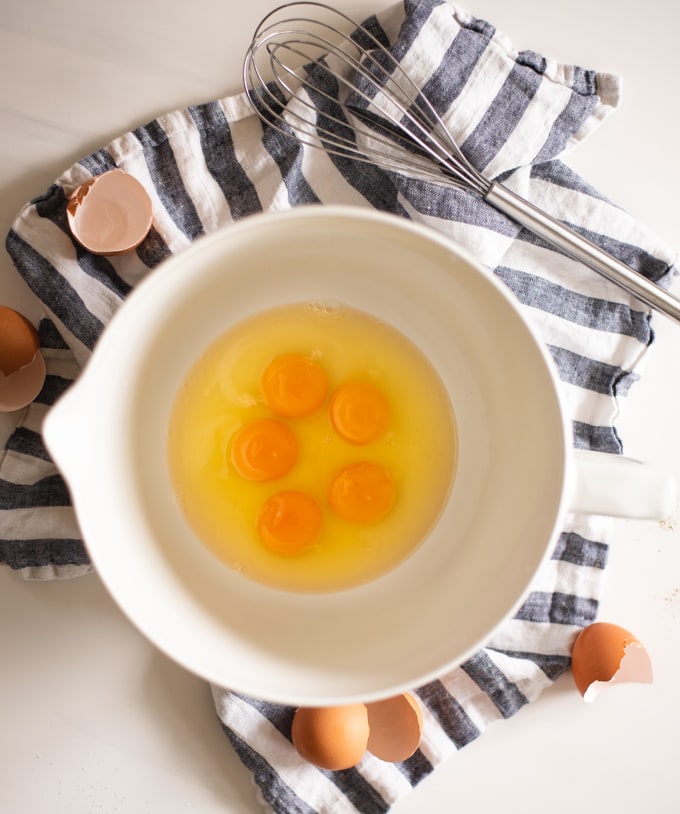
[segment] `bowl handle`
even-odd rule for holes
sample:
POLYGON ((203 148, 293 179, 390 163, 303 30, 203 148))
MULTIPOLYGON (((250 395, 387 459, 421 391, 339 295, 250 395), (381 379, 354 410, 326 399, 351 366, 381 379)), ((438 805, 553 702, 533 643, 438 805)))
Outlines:
POLYGON ((679 486, 677 477, 671 473, 630 458, 618 455, 584 450, 575 450, 573 454, 574 464, 569 503, 571 511, 631 519, 663 520, 668 518, 677 507, 679 486))

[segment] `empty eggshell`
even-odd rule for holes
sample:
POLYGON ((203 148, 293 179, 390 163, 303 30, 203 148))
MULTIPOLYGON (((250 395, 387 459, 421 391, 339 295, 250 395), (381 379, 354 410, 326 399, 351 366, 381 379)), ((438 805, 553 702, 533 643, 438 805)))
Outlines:
POLYGON ((10 412, 21 409, 31 403, 41 391, 46 377, 46 369, 44 359, 41 352, 37 352, 30 363, 9 376, 4 376, 0 372, 0 412, 10 412))
POLYGON ((366 750, 369 734, 367 710, 365 704, 353 704, 342 706, 316 708, 312 707, 302 707, 297 710, 293 719, 291 736, 295 747, 302 758, 321 768, 331 770, 341 770, 353 767, 360 761, 366 750))
POLYGON ((380 701, 367 704, 369 728, 368 751, 384 761, 393 762, 405 760, 413 755, 420 745, 422 733, 422 714, 419 703, 409 692, 400 695, 380 701))
POLYGON ((0 306, 0 373, 8 376, 31 362, 39 346, 38 334, 32 324, 21 314, 7 306, 0 306))
POLYGON ((600 621, 583 629, 575 640, 572 652, 572 673, 578 690, 587 702, 592 702, 604 687, 622 683, 652 683, 653 673, 650 657, 641 643, 632 633, 617 625, 600 621))
POLYGON ((71 196, 67 208, 67 219, 73 236, 83 247, 96 254, 113 256, 133 251, 148 234, 152 221, 152 207, 150 198, 143 186, 137 179, 121 170, 115 169, 95 177, 78 187, 71 196))
POLYGON ((46 375, 45 363, 39 348, 39 339, 35 328, 25 317, 14 310, 0 305, 0 411, 9 412, 20 409, 33 401, 42 388, 46 375))

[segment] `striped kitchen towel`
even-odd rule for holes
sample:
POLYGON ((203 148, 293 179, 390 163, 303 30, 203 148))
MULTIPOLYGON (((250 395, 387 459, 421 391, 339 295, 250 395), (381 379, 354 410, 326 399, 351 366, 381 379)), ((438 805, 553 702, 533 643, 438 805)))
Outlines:
MULTIPOLYGON (((423 223, 460 243, 509 287, 539 330, 558 368, 564 401, 572 421, 574 446, 617 453, 622 447, 613 422, 653 338, 648 310, 621 290, 541 242, 470 193, 399 176, 305 147, 262 124, 242 94, 172 112, 120 137, 75 165, 20 212, 7 239, 7 248, 20 273, 45 306, 39 332, 49 374, 39 398, 25 410, 0 459, 0 559, 27 578, 60 578, 84 574, 91 569, 65 484, 46 453, 41 437, 41 419, 85 365, 101 333, 130 290, 155 266, 202 235, 252 213, 315 203, 372 207, 423 223), (152 197, 155 225, 135 253, 119 257, 94 256, 74 243, 65 220, 68 197, 83 181, 117 166, 136 177, 152 197)), ((406 0, 365 21, 375 36, 418 71, 418 79, 476 167, 560 218, 650 278, 666 286, 674 275, 674 252, 651 232, 601 195, 562 161, 562 154, 578 143, 618 105, 618 79, 550 60, 533 51, 519 51, 490 24, 442 0, 406 0)), ((571 515, 521 609, 465 664, 416 691, 424 709, 424 735, 420 749, 407 761, 390 765, 368 754, 356 768, 338 773, 318 770, 297 757, 289 739, 293 710, 212 687, 220 726, 256 782, 261 803, 279 814, 294 812, 385 812, 450 754, 477 738, 492 722, 511 717, 569 667, 571 646, 578 631, 597 617, 611 525, 605 519, 571 515)))

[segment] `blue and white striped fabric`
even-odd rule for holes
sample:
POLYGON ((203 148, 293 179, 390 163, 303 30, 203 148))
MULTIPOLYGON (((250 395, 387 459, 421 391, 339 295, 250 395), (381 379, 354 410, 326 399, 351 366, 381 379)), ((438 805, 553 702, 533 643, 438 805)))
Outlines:
MULTIPOLYGON (((426 224, 460 242, 513 291, 530 319, 536 324, 556 361, 577 447, 621 452, 614 421, 653 336, 648 311, 622 291, 542 243, 471 194, 403 178, 306 148, 263 126, 241 95, 169 113, 122 137, 70 168, 47 192, 24 207, 7 238, 7 248, 20 272, 46 308, 39 332, 49 374, 41 395, 24 413, 0 460, 0 559, 28 578, 64 578, 91 570, 64 483, 46 454, 40 435, 42 417, 80 372, 105 326, 135 284, 166 257, 183 249, 198 237, 252 213, 322 202, 372 207, 426 224), (117 166, 138 178, 153 198, 154 228, 135 254, 108 258, 91 255, 73 242, 66 223, 67 198, 84 180, 117 166)), ((614 77, 556 63, 532 51, 517 51, 494 26, 440 0, 407 0, 366 21, 378 39, 390 45, 441 111, 464 152, 490 178, 502 178, 507 186, 559 217, 650 278, 667 285, 674 274, 674 253, 648 230, 594 190, 560 160, 618 105, 618 82, 614 77)), ((520 611, 469 662, 416 691, 425 710, 422 747, 406 762, 390 765, 368 755, 356 769, 333 773, 318 770, 297 758, 290 741, 292 710, 213 688, 216 710, 225 732, 258 786, 262 802, 278 812, 383 813, 448 756, 479 736, 490 723, 510 717, 569 667, 572 642, 580 628, 596 619, 611 526, 606 520, 572 515, 520 611)))

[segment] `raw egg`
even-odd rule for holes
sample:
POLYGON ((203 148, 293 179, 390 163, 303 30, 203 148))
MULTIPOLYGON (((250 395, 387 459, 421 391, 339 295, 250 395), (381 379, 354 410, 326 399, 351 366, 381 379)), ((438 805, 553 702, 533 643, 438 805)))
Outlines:
POLYGON ((45 361, 39 350, 39 337, 34 327, 23 315, 8 307, 0 306, 0 411, 9 412, 22 408, 34 400, 42 388, 46 375, 45 361))
POLYGON ((302 552, 315 542, 319 535, 322 523, 322 512, 317 502, 305 492, 290 490, 276 493, 265 501, 257 517, 257 529, 261 539, 270 550, 281 554, 294 555, 302 552))
POLYGON ((329 408, 331 421, 336 431, 350 443, 358 445, 366 444, 376 439, 387 428, 389 421, 389 404, 383 393, 373 384, 363 381, 352 381, 342 385, 334 392, 329 408))
POLYGON ((377 702, 322 708, 300 707, 294 715, 291 734, 293 743, 301 757, 318 767, 330 770, 339 770, 351 768, 359 763, 367 751, 385 762, 396 762, 405 760, 413 755, 420 745, 422 734, 422 714, 419 703, 411 693, 406 693, 377 702))
POLYGON ((275 357, 263 373, 262 382, 263 395, 267 404, 275 414, 289 418, 299 418, 310 415, 320 407, 325 398, 328 387, 326 373, 317 362, 299 353, 291 353, 275 357))
POLYGON ((577 688, 586 701, 592 702, 604 687, 622 683, 652 683, 653 673, 650 657, 641 643, 632 633, 617 625, 604 622, 596 622, 581 631, 575 641, 572 652, 572 672, 577 688))
POLYGON ((337 515, 351 522, 366 524, 378 522, 389 513, 396 499, 396 488, 393 478, 385 467, 369 461, 358 461, 343 467, 332 480, 329 492, 329 504, 337 515))
POLYGON ((248 480, 257 481, 277 480, 290 472, 294 465, 297 457, 297 443, 295 435, 289 427, 279 421, 263 418, 248 422, 239 429, 232 440, 231 459, 237 473, 248 480))
POLYGON ((427 536, 445 504, 454 478, 457 448, 455 419, 449 395, 430 362, 401 332, 370 315, 347 307, 296 303, 261 312, 230 328, 210 345, 189 370, 173 406, 168 431, 168 463, 173 486, 189 526, 208 549, 243 576, 279 589, 312 592, 342 590, 381 576, 411 554, 427 536))
POLYGON ((112 256, 131 252, 139 245, 149 232, 152 222, 152 206, 150 198, 143 186, 137 179, 121 170, 115 169, 94 177, 78 187, 71 196, 67 208, 67 219, 74 238, 85 248, 95 254, 112 256))

